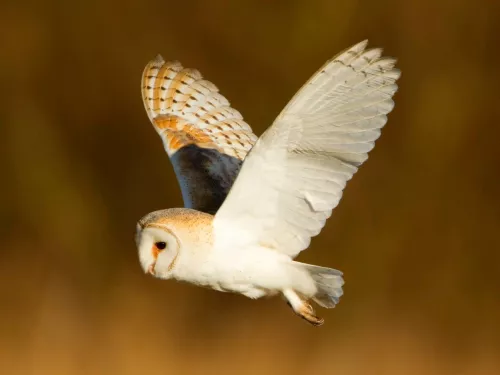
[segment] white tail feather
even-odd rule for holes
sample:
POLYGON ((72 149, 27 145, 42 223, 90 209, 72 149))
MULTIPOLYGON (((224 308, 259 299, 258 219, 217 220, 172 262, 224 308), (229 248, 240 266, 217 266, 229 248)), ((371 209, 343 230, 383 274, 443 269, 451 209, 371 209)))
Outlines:
POLYGON ((342 277, 342 272, 335 269, 313 265, 297 262, 293 262, 300 265, 307 270, 315 282, 318 290, 313 299, 317 304, 325 308, 334 308, 336 304, 338 304, 340 298, 343 294, 342 286, 344 285, 344 281, 342 277))

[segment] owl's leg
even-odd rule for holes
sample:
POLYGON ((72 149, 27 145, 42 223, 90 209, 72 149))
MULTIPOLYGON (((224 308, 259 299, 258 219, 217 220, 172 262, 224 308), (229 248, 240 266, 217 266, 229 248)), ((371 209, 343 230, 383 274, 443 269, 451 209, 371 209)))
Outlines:
POLYGON ((320 326, 324 323, 324 319, 317 317, 313 308, 307 301, 302 299, 294 290, 290 289, 283 290, 283 295, 287 301, 287 302, 296 314, 304 319, 309 323, 316 326, 320 326))

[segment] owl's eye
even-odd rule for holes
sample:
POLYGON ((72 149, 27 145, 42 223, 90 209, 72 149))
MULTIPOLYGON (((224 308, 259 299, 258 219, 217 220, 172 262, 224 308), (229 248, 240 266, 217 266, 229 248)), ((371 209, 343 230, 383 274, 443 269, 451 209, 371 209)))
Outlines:
POLYGON ((157 249, 162 250, 166 248, 166 243, 164 242, 156 242, 155 245, 157 249))

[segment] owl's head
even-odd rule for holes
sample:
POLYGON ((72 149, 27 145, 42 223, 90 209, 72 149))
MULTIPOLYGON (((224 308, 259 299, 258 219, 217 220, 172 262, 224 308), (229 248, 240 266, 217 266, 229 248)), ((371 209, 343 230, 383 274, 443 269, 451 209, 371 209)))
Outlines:
POLYGON ((167 279, 172 277, 175 270, 181 261, 187 261, 196 255, 197 250, 211 244, 211 236, 207 232, 207 224, 211 224, 212 216, 192 209, 171 209, 156 211, 146 215, 137 223, 136 234, 136 244, 138 249, 140 262, 144 272, 160 278, 167 279))
POLYGON ((161 278, 169 278, 174 267, 179 254, 180 242, 178 238, 168 226, 158 225, 149 225, 143 228, 139 222, 137 225, 136 238, 136 242, 139 253, 139 257, 141 265, 144 271, 161 278))

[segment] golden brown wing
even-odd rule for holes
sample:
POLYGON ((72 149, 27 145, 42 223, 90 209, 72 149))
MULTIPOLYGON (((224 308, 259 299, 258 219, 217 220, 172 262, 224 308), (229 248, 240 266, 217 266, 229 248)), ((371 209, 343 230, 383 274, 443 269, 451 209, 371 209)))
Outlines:
POLYGON ((224 200, 239 171, 242 161, 253 146, 257 139, 251 128, 243 119, 240 113, 231 107, 227 99, 219 93, 216 86, 203 78, 197 70, 183 68, 179 62, 166 62, 159 56, 145 67, 142 80, 142 94, 144 105, 150 119, 161 138, 172 163, 181 188, 185 206, 214 214, 224 200))

